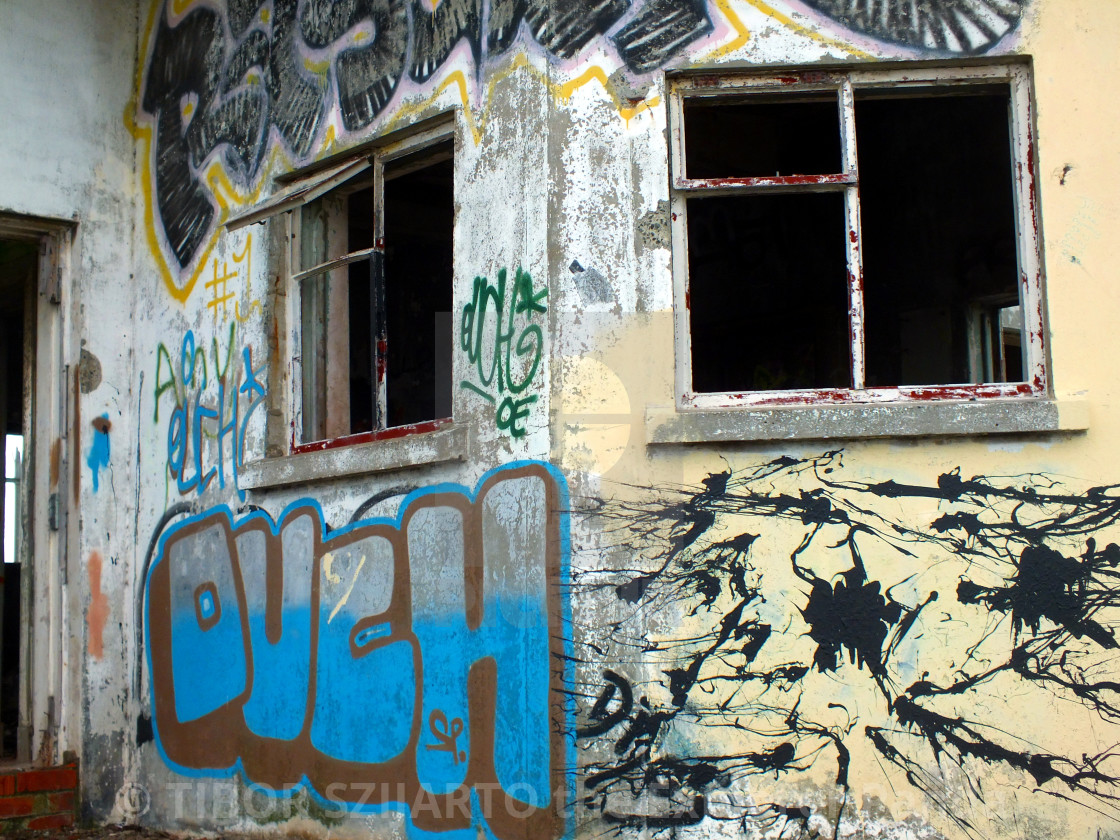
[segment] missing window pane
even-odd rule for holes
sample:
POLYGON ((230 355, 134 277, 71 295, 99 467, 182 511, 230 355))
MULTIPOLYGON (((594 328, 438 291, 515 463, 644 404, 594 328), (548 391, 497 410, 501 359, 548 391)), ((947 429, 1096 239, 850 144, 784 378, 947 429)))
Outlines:
POLYGON ((399 426, 451 416, 451 328, 453 261, 454 175, 449 143, 432 153, 433 163, 419 168, 412 157, 386 168, 384 194, 385 268, 385 297, 387 340, 385 382, 388 426, 399 426))
POLYGON ((932 385, 1022 381, 1021 315, 1004 315, 1020 305, 1009 124, 1009 90, 987 87, 937 96, 933 90, 902 96, 895 91, 857 91, 855 109, 859 161, 864 280, 867 382, 869 386, 932 385))
POLYGON ((695 198, 688 203, 689 299, 693 391, 700 392, 731 392, 850 387, 849 324, 843 195, 839 193, 806 193, 793 195, 695 198))
MULTIPOLYGON (((373 260, 368 260, 352 264, 348 268, 349 347, 350 417, 350 433, 370 431, 376 428, 374 373, 376 362, 373 353, 373 342, 375 315, 371 293, 373 286, 373 260)), ((374 223, 374 191, 370 186, 351 194, 348 201, 348 226, 349 250, 354 251, 373 247, 375 242, 374 223)))
POLYGON ((695 179, 829 174, 842 172, 837 94, 828 92, 811 99, 755 96, 729 102, 726 97, 686 99, 683 108, 686 139, 686 176, 695 179))

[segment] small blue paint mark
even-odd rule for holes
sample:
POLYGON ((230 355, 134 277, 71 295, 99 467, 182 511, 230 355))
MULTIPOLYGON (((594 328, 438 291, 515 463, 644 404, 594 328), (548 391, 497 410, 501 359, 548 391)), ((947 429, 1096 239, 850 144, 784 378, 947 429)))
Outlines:
POLYGON ((203 619, 210 619, 214 614, 215 610, 212 597, 209 593, 205 593, 200 598, 200 612, 203 619))
POLYGON ((108 467, 110 462, 110 443, 109 430, 111 425, 107 414, 104 414, 92 421, 94 432, 93 441, 87 459, 87 464, 92 472, 94 493, 99 490, 99 473, 101 468, 108 467))

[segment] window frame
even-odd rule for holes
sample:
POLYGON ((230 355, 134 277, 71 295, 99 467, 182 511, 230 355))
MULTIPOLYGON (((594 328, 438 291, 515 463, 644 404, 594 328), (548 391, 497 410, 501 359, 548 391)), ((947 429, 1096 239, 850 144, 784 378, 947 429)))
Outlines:
MULTIPOLYGON (((281 332, 285 339, 278 348, 278 363, 287 367, 285 398, 288 455, 303 455, 447 430, 454 426, 454 415, 397 426, 386 426, 387 399, 384 363, 377 366, 378 384, 374 401, 375 429, 315 440, 301 440, 304 426, 303 381, 302 281, 318 274, 327 275, 332 271, 368 258, 378 287, 373 293, 383 299, 386 280, 384 269, 384 168, 405 158, 424 155, 426 151, 450 143, 452 162, 458 159, 459 143, 454 112, 381 138, 276 178, 278 188, 271 196, 231 217, 224 226, 231 231, 256 223, 283 224, 280 281, 284 300, 276 302, 286 326, 281 332), (373 191, 373 247, 352 251, 306 269, 302 269, 302 208, 356 179, 369 180, 373 191)), ((384 312, 377 323, 384 326, 384 312)), ((442 453, 433 460, 447 460, 442 453)))
POLYGON ((1021 62, 962 65, 849 66, 818 69, 769 69, 765 71, 692 74, 669 77, 669 150, 676 373, 675 391, 678 410, 963 400, 1038 399, 1050 396, 1039 225, 1037 215, 1033 101, 1030 67, 1021 62), (854 91, 859 87, 911 89, 945 86, 989 85, 994 82, 1008 84, 1010 148, 1020 303, 1023 312, 1024 382, 864 387, 863 273, 859 197, 859 178, 854 115, 854 91), (852 387, 740 392, 697 392, 693 390, 688 268, 687 203, 692 196, 733 196, 840 191, 844 194, 852 387), (783 94, 816 93, 835 90, 838 102, 842 172, 817 175, 689 179, 685 172, 684 100, 739 95, 746 93, 783 94))

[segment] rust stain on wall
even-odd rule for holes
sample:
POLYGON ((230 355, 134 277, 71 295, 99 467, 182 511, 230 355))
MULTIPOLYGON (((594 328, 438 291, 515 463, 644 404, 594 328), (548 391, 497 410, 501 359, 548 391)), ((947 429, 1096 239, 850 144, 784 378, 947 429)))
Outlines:
POLYGON ((110 610, 108 598, 101 588, 101 579, 103 564, 102 555, 97 551, 92 551, 89 560, 88 571, 91 599, 87 615, 87 620, 89 632, 88 639, 88 651, 93 658, 99 660, 103 657, 103 633, 110 610))
POLYGON ((57 489, 60 472, 61 442, 61 438, 56 438, 51 445, 49 460, 49 481, 51 489, 57 489))

